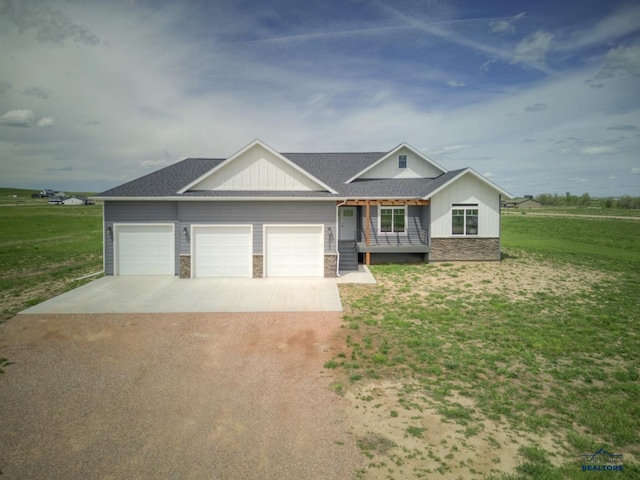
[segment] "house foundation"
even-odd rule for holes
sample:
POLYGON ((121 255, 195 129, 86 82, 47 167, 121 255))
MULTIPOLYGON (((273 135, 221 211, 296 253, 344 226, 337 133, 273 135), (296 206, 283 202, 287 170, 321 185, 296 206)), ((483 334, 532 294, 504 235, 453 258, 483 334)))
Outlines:
POLYGON ((429 261, 499 261, 501 258, 499 238, 432 238, 430 248, 429 261))

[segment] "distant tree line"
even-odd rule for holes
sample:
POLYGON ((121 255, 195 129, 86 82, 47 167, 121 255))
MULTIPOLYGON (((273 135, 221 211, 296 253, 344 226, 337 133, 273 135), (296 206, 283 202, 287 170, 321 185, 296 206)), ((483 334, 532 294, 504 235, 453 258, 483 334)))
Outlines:
POLYGON ((580 196, 571 194, 570 192, 566 192, 565 195, 553 194, 539 194, 534 199, 543 205, 558 206, 586 206, 599 205, 606 208, 640 209, 640 197, 633 197, 628 194, 616 199, 607 198, 603 199, 596 199, 585 193, 580 196))

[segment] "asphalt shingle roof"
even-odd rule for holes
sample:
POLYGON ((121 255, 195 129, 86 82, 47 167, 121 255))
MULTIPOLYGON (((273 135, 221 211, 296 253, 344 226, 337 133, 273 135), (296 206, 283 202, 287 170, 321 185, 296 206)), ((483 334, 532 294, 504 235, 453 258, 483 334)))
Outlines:
POLYGON ((101 193, 97 197, 125 197, 129 198, 142 197, 148 198, 161 197, 185 198, 240 197, 252 196, 265 198, 274 197, 309 198, 339 198, 343 197, 356 198, 395 198, 399 197, 422 198, 459 174, 462 170, 452 171, 431 179, 416 178, 398 179, 368 179, 356 180, 348 184, 343 183, 381 158, 388 152, 369 152, 365 153, 281 153, 287 158, 320 181, 334 189, 338 194, 322 191, 220 191, 189 191, 179 195, 179 191, 217 166, 226 159, 188 158, 154 172, 101 193))

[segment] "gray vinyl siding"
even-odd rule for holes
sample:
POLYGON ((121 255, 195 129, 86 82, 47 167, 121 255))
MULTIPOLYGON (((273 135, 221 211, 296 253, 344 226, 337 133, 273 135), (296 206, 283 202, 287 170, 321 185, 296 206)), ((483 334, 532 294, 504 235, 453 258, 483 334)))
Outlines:
MULTIPOLYGON (((253 224, 253 254, 262 254, 263 244, 263 225, 268 224, 324 224, 324 234, 325 253, 332 253, 336 251, 335 233, 336 229, 336 205, 332 202, 314 202, 310 201, 292 202, 262 202, 240 201, 238 202, 182 202, 179 207, 179 215, 180 221, 178 230, 181 232, 185 227, 189 231, 192 224, 204 225, 208 224, 217 225, 231 224, 246 225, 253 224)), ((180 254, 190 254, 190 239, 182 237, 180 248, 180 254)))
POLYGON ((132 222, 136 223, 169 222, 176 222, 178 219, 178 202, 156 202, 148 201, 112 202, 106 201, 104 205, 104 218, 106 223, 113 222, 119 223, 132 222))
MULTIPOLYGON (((429 223, 428 219, 429 215, 429 206, 409 205, 407 213, 407 222, 406 229, 408 234, 378 234, 378 210, 379 206, 370 206, 370 238, 372 245, 407 245, 420 243, 419 239, 424 239, 425 234, 424 230, 428 230, 429 223)), ((361 207, 361 217, 358 224, 365 225, 366 219, 366 215, 365 207, 361 207)), ((361 241, 365 241, 363 230, 361 241)))

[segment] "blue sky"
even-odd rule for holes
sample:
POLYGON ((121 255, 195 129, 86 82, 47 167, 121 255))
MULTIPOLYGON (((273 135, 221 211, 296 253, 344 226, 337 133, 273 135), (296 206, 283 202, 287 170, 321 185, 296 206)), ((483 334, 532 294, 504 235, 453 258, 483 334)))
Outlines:
POLYGON ((101 191, 187 157, 227 157, 258 137, 277 151, 387 151, 405 141, 448 169, 470 166, 515 195, 570 192, 598 196, 629 194, 640 195, 640 2, 573 0, 561 2, 410 0, 388 1, 347 0, 314 2, 218 0, 194 2, 165 1, 0 0, 0 186, 101 191))

